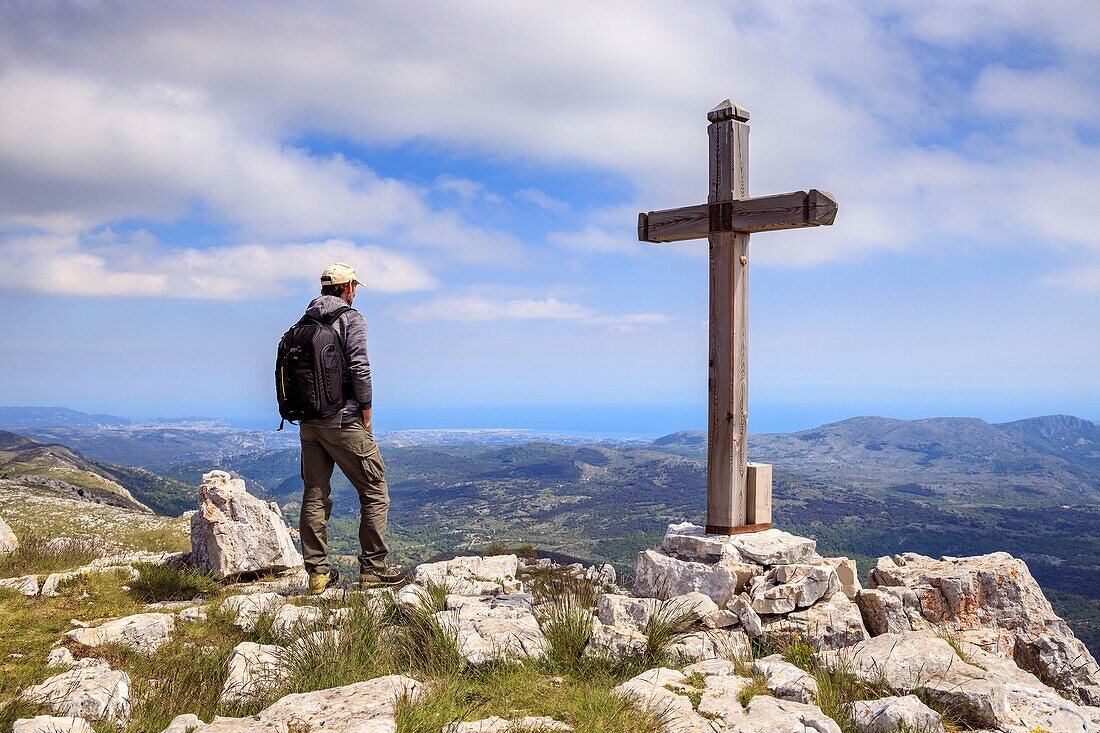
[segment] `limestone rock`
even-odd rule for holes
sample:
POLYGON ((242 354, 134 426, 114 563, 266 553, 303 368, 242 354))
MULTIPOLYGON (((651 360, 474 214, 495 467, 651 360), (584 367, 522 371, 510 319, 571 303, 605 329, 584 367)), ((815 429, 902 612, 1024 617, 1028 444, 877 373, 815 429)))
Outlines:
POLYGON ((0 557, 6 556, 15 552, 19 546, 19 541, 17 536, 7 523, 0 516, 0 557))
POLYGON ((274 616, 280 608, 286 604, 286 598, 277 592, 268 592, 251 594, 230 596, 221 603, 221 610, 235 614, 234 624, 246 630, 253 629, 261 616, 274 616))
POLYGON ((727 606, 731 611, 737 615, 742 629, 746 632, 749 638, 756 638, 762 634, 762 621, 759 615, 752 609, 751 600, 747 594, 742 593, 730 599, 727 606))
MULTIPOLYGON (((261 712, 257 718, 269 728, 280 726, 293 730, 322 730, 326 733, 382 733, 396 730, 394 719, 397 701, 403 697, 415 702, 424 689, 422 683, 403 675, 390 675, 345 686, 312 692, 285 696, 261 712)), ((208 733, 212 728, 206 728, 202 733, 208 733)))
POLYGON ((699 592, 691 592, 670 598, 663 604, 662 613, 667 614, 674 619, 682 619, 684 623, 695 623, 701 621, 704 616, 719 610, 719 606, 708 596, 699 592))
POLYGON ((772 529, 738 535, 708 535, 704 528, 689 522, 668 525, 662 549, 668 554, 687 560, 714 562, 722 559, 765 566, 811 562, 816 556, 816 541, 801 537, 776 529, 772 529))
POLYGON ((585 578, 592 581, 601 586, 610 587, 615 585, 617 581, 617 574, 615 568, 607 563, 587 568, 585 572, 585 578))
POLYGON ((1056 615, 1023 561, 1003 552, 964 558, 944 557, 938 560, 913 553, 881 558, 871 574, 870 585, 875 588, 904 586, 916 594, 923 619, 951 630, 996 629, 1008 635, 1012 655, 1020 666, 1034 673, 1043 681, 1071 693, 1087 704, 1100 704, 1100 666, 1063 620, 1056 615))
POLYGON ((601 596, 598 601, 596 608, 596 616, 602 624, 643 633, 650 618, 656 612, 661 602, 654 598, 643 598, 609 593, 601 596))
POLYGON ((182 609, 176 613, 178 619, 183 622, 198 622, 205 621, 208 617, 208 608, 204 605, 198 605, 182 609))
POLYGON ((715 629, 690 633, 680 638, 669 646, 669 656, 682 664, 714 659, 732 660, 750 656, 750 648, 747 635, 739 629, 715 629))
POLYGON ((716 629, 733 627, 739 624, 740 620, 737 614, 729 610, 721 609, 707 614, 701 620, 704 627, 710 629, 716 629))
POLYGON ((647 646, 647 639, 642 633, 631 628, 626 628, 604 624, 597 619, 593 624, 593 629, 585 652, 588 656, 618 660, 633 656, 638 656, 645 653, 647 646))
POLYGON ((446 588, 448 592, 463 595, 491 595, 514 592, 522 590, 521 583, 515 579, 518 572, 518 558, 515 554, 485 557, 471 556, 455 558, 451 560, 423 564, 417 567, 414 574, 414 582, 420 586, 434 585, 446 588))
POLYGON ((99 626, 73 629, 66 633, 67 637, 87 646, 96 647, 106 644, 119 644, 143 653, 152 653, 169 641, 171 633, 175 630, 175 620, 172 615, 161 613, 142 613, 111 620, 99 626))
POLYGON ((651 713, 661 721, 662 730, 666 733, 700 733, 717 731, 718 727, 694 710, 689 698, 667 689, 671 685, 682 685, 687 677, 683 673, 667 668, 656 668, 647 671, 623 683, 614 689, 615 693, 630 700, 634 705, 651 713))
POLYGON ((901 697, 886 697, 874 700, 854 702, 851 708, 851 716, 859 733, 893 733, 898 730, 917 730, 928 733, 943 733, 944 729, 940 714, 930 708, 913 695, 908 695, 901 697))
POLYGON ((743 710, 738 698, 741 692, 754 682, 751 678, 737 676, 731 673, 727 674, 718 674, 706 676, 705 684, 706 688, 701 696, 698 708, 699 713, 708 716, 714 716, 728 722, 737 719, 743 710))
POLYGON ((26 575, 17 577, 0 580, 0 588, 5 588, 13 590, 29 597, 39 595, 38 575, 26 575))
POLYGON ((68 669, 74 667, 76 662, 70 650, 62 646, 52 649, 48 654, 46 660, 47 667, 68 669))
POLYGON ((867 629, 873 637, 884 633, 897 634, 913 630, 903 607, 902 601, 896 596, 876 589, 862 589, 856 597, 856 602, 867 629))
POLYGON ((837 558, 824 558, 824 561, 832 565, 837 572, 841 585, 841 591, 850 599, 854 600, 858 594, 862 587, 858 577, 858 569, 855 560, 845 557, 839 557, 837 558))
POLYGON ((294 545, 277 505, 263 501, 249 494, 242 479, 235 479, 223 471, 213 471, 204 475, 199 494, 199 510, 191 517, 191 562, 196 567, 209 570, 221 578, 236 578, 245 573, 280 572, 303 567, 303 560, 294 545))
POLYGON ((443 733, 520 733, 524 731, 535 731, 539 733, 554 731, 573 731, 572 727, 564 723, 545 716, 529 716, 513 720, 504 719, 497 716, 492 716, 485 719, 470 722, 452 723, 444 727, 443 733))
POLYGON ((172 719, 167 727, 160 733, 189 733, 189 731, 197 731, 206 725, 197 715, 191 714, 181 714, 172 719))
POLYGON ((285 679, 288 673, 285 664, 285 650, 281 646, 242 642, 235 647, 228 663, 228 673, 224 683, 220 700, 227 703, 235 703, 246 702, 274 689, 285 679))
POLYGON ((748 594, 751 599, 751 606, 757 613, 768 614, 782 614, 810 606, 820 599, 830 597, 840 590, 840 581, 835 569, 830 565, 791 564, 776 566, 762 576, 755 578, 749 583, 748 594))
POLYGON ((712 564, 678 559, 660 551, 648 550, 639 554, 636 566, 634 589, 635 595, 656 598, 668 598, 696 591, 706 595, 720 607, 725 607, 731 598, 743 589, 750 578, 763 572, 760 567, 727 559, 712 564))
POLYGON ((78 717, 57 717, 45 715, 40 715, 32 718, 18 720, 13 723, 12 733, 95 733, 93 728, 85 719, 78 717))
POLYGON ((808 608, 792 612, 784 616, 770 617, 762 623, 764 631, 770 634, 794 636, 807 642, 817 651, 847 647, 869 638, 858 607, 842 593, 836 593, 827 599, 818 601, 808 608))
POLYGON ((454 635, 460 652, 470 663, 480 663, 491 660, 504 660, 522 658, 538 658, 545 654, 547 642, 530 608, 523 604, 494 602, 490 601, 467 603, 456 609, 435 613, 434 617, 443 629, 454 635))
POLYGON ((811 731, 815 733, 842 733, 839 725, 820 710, 817 706, 755 694, 739 717, 735 718, 729 729, 744 733, 807 733, 811 731))
POLYGON ((812 703, 818 691, 817 683, 814 677, 804 670, 784 660, 779 654, 760 659, 754 660, 752 667, 754 673, 766 676, 768 686, 778 697, 804 703, 812 703))
POLYGON ((23 691, 23 696, 32 701, 44 705, 57 714, 111 722, 124 722, 130 715, 131 695, 130 677, 124 672, 113 670, 103 660, 96 660, 96 663, 78 667, 54 676, 23 691))
POLYGON ((323 622, 324 616, 322 609, 314 606, 297 606, 288 604, 280 607, 272 622, 272 630, 277 636, 286 637, 311 631, 323 622))

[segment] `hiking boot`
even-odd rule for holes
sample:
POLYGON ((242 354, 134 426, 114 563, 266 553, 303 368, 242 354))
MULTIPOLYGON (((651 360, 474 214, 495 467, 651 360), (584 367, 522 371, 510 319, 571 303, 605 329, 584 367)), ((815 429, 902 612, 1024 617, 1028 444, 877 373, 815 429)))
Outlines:
POLYGON ((361 570, 359 578, 360 585, 364 587, 372 587, 394 585, 398 584, 405 579, 405 572, 397 567, 388 565, 383 568, 366 571, 361 570))
POLYGON ((324 592, 327 588, 338 580, 339 576, 339 572, 335 568, 326 573, 309 573, 309 595, 318 595, 324 592))

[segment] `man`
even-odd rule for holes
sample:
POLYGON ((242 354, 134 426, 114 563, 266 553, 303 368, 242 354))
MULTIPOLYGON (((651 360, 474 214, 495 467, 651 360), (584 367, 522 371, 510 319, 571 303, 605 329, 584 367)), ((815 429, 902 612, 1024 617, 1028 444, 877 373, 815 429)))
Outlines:
MULTIPOLYGON (((301 450, 301 471, 304 487, 300 523, 301 545, 311 594, 320 594, 337 577, 328 557, 327 524, 332 508, 330 479, 336 465, 358 491, 360 506, 360 583, 365 586, 394 584, 403 579, 403 572, 385 563, 388 550, 385 542, 389 502, 384 463, 372 434, 372 382, 366 342, 367 323, 358 311, 349 308, 332 322, 345 356, 344 407, 330 417, 302 421, 300 428, 301 450)), ((321 295, 311 302, 306 311, 306 317, 320 319, 330 317, 338 310, 352 305, 359 282, 355 269, 343 263, 334 263, 321 274, 321 295)))

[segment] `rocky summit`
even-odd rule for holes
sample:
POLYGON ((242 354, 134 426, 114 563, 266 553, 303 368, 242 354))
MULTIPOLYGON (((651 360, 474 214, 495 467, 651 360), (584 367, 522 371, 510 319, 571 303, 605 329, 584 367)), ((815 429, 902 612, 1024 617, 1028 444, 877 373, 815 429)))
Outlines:
MULTIPOLYGON (((1100 733, 1100 671, 1095 660, 1052 609, 1024 562, 1005 554, 933 558, 910 553, 879 558, 864 587, 850 558, 820 556, 815 540, 775 529, 737 536, 710 535, 690 522, 670 525, 660 546, 639 553, 631 587, 621 587, 609 566, 563 565, 513 554, 463 556, 420 565, 401 588, 333 587, 316 597, 306 596, 301 560, 279 508, 249 495, 241 480, 217 471, 206 474, 191 528, 191 553, 139 551, 106 554, 48 574, 0 578, 0 587, 34 614, 67 613, 52 648, 35 651, 34 673, 5 708, 26 713, 12 720, 12 731, 87 731, 105 724, 131 733, 215 733, 432 730, 442 733, 608 729, 653 733, 885 733, 978 730, 1005 733, 1100 733), (113 600, 106 606, 93 605, 104 593, 113 600)), ((12 546, 14 533, 4 524, 2 538, 12 546)))

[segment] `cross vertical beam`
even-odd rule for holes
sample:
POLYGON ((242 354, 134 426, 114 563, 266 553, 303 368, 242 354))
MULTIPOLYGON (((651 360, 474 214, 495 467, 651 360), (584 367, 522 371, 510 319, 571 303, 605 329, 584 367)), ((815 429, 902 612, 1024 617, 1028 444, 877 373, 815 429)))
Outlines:
MULTIPOLYGON (((722 231, 709 234, 710 305, 708 417, 707 532, 725 534, 747 530, 747 493, 748 345, 747 341, 748 301, 747 261, 749 233, 722 231)), ((710 181, 708 200, 712 211, 719 210, 714 204, 748 198, 748 112, 734 105, 718 107, 708 114, 710 181)))

